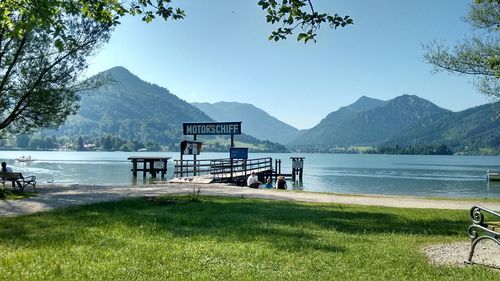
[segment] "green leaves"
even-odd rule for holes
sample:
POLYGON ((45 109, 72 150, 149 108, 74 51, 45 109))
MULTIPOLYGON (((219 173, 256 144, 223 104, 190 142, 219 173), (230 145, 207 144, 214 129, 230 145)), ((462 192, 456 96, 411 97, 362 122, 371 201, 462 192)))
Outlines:
POLYGON ((64 49, 64 43, 61 41, 63 40, 57 39, 56 40, 54 43, 55 47, 57 48, 59 52, 62 52, 64 49))
POLYGON ((316 42, 315 38, 316 34, 313 33, 312 30, 310 30, 306 33, 300 33, 297 38, 297 41, 304 41, 304 43, 306 43, 310 40, 314 40, 312 41, 316 42))
POLYGON ((426 46, 426 54, 424 54, 425 61, 433 65, 435 71, 446 71, 461 74, 466 74, 474 76, 476 89, 481 93, 496 99, 500 99, 500 37, 498 33, 500 32, 500 0, 486 0, 482 1, 476 1, 470 8, 466 21, 482 32, 476 32, 474 37, 456 43, 454 47, 451 49, 442 44, 434 42, 426 46))
POLYGON ((277 30, 272 32, 272 34, 267 38, 270 40, 272 40, 277 41, 286 39, 286 35, 287 36, 293 33, 291 28, 278 28, 277 30))
POLYGON ((267 13, 266 17, 266 21, 271 24, 283 24, 277 30, 273 31, 269 37, 269 40, 277 41, 286 39, 290 35, 292 35, 294 30, 299 27, 302 31, 297 35, 297 41, 304 41, 304 43, 311 41, 316 42, 316 32, 320 27, 322 23, 328 23, 332 29, 336 29, 339 27, 344 27, 348 25, 353 24, 353 20, 348 16, 342 17, 336 14, 332 16, 332 15, 325 13, 319 13, 315 11, 312 5, 312 2, 308 0, 283 0, 279 2, 275 0, 262 0, 257 3, 267 13))
POLYGON ((120 23, 119 19, 127 15, 140 16, 144 22, 150 22, 156 19, 177 20, 185 17, 184 11, 171 6, 171 0, 136 0, 132 1, 116 0, 0 0, 0 84, 0 134, 6 132, 28 132, 43 127, 56 127, 63 123, 68 115, 75 113, 78 107, 78 97, 75 92, 79 89, 78 77, 87 66, 87 60, 94 52, 98 48, 108 41, 113 28, 120 23))

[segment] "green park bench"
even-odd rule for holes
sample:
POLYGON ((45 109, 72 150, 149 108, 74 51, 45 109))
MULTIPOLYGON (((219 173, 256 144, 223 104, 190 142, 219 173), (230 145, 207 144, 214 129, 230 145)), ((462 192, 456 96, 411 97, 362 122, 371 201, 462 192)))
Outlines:
POLYGON ((12 183, 13 188, 15 188, 17 182, 17 186, 22 193, 26 187, 31 186, 32 186, 34 191, 37 191, 36 186, 36 178, 35 176, 31 176, 25 177, 20 173, 16 172, 0 172, 0 182, 2 183, 4 190, 5 188, 5 184, 7 181, 11 181, 12 183))
POLYGON ((471 239, 471 246, 468 258, 465 263, 472 263, 472 258, 474 254, 475 248, 478 242, 486 239, 491 240, 495 242, 500 245, 500 213, 494 211, 480 206, 473 206, 470 210, 470 215, 472 222, 468 229, 468 232, 471 239))

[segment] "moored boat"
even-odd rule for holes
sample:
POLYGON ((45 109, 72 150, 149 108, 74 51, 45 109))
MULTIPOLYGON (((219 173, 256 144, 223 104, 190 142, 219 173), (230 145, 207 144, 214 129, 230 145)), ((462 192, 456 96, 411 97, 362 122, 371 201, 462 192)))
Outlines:
POLYGON ((500 171, 492 171, 488 170, 487 173, 487 179, 491 181, 500 181, 500 171))

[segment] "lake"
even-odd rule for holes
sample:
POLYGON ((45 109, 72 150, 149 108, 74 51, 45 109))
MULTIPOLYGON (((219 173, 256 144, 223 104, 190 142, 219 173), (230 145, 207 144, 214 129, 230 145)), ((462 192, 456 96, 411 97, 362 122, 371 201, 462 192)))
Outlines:
MULTIPOLYGON (((291 173, 291 156, 305 157, 303 185, 288 183, 289 187, 316 192, 330 192, 348 194, 414 195, 419 196, 459 197, 500 198, 500 182, 488 182, 485 175, 487 169, 500 169, 500 156, 447 156, 401 155, 339 154, 311 154, 297 153, 289 154, 269 153, 265 154, 250 153, 249 158, 271 157, 275 159, 282 159, 282 172, 291 173)), ((168 167, 169 172, 168 177, 172 178, 173 168, 173 159, 179 159, 179 153, 141 152, 73 152, 51 151, 0 151, 0 160, 8 163, 15 171, 19 171, 26 175, 36 175, 40 184, 58 184, 135 185, 139 187, 144 184, 150 183, 151 179, 143 180, 141 173, 135 181, 130 171, 131 163, 126 159, 130 156, 167 156, 172 157, 168 167), (33 157, 36 161, 23 163, 14 160, 24 155, 33 157)), ((207 159, 228 158, 228 153, 207 153, 200 154, 199 159, 207 159)))

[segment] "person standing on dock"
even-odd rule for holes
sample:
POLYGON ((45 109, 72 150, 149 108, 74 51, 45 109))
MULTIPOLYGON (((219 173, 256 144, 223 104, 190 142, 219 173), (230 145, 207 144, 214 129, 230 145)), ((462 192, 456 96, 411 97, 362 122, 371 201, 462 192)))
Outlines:
POLYGON ((251 188, 259 188, 259 187, 261 184, 261 182, 259 181, 255 172, 252 172, 250 176, 248 177, 247 182, 247 186, 251 188))

